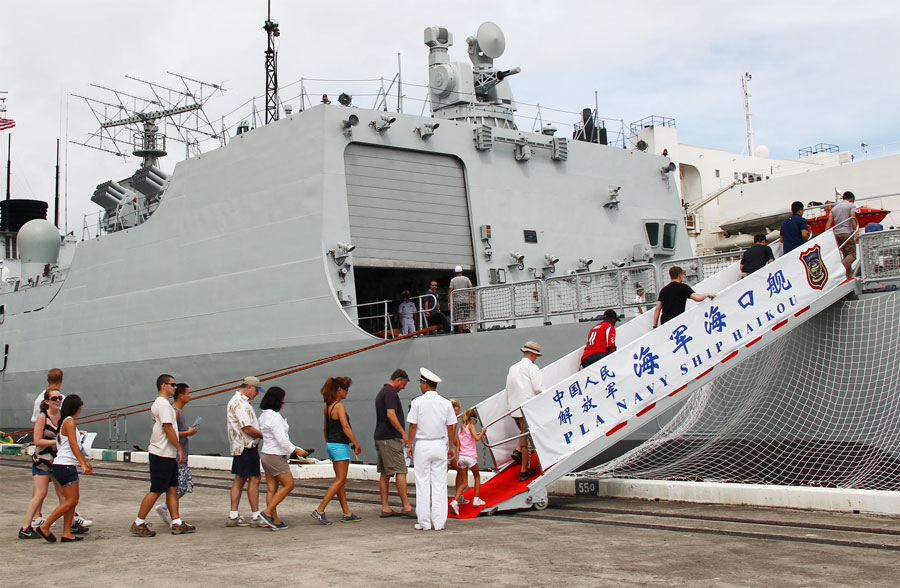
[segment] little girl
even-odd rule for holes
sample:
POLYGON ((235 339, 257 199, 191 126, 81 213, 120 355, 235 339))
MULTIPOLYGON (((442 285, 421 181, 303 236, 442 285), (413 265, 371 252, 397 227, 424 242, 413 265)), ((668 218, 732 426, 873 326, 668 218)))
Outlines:
MULTIPOLYGON (((472 503, 473 507, 484 506, 485 502, 479 498, 480 484, 480 475, 478 465, 476 442, 482 440, 483 432, 476 432, 475 426, 477 419, 474 409, 467 409, 463 414, 462 425, 458 432, 459 446, 459 455, 458 459, 459 471, 463 480, 468 481, 468 469, 472 470, 474 481, 474 497, 472 503)), ((456 494, 450 505, 455 515, 459 515, 459 501, 466 486, 465 482, 457 485, 456 494)))

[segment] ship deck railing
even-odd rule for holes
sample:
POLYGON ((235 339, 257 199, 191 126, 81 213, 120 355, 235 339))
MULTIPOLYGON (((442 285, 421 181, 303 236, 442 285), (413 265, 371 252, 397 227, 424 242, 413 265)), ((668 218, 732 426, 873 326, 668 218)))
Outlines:
POLYGON ((864 283, 875 283, 893 281, 900 281, 900 229, 868 232, 860 234, 858 240, 858 247, 861 269, 861 278, 864 283))
MULTIPOLYGON (((355 321, 359 327, 376 337, 387 340, 399 335, 399 329, 395 328, 393 320, 397 315, 391 312, 391 307, 396 302, 392 300, 383 300, 373 302, 352 304, 342 307, 349 316, 356 316, 355 321)), ((425 308, 431 308, 435 303, 435 297, 431 293, 409 298, 416 304, 416 329, 421 329, 428 325, 425 308)))
POLYGON ((551 324, 554 317, 571 317, 577 320, 593 320, 605 310, 613 308, 621 312, 627 309, 646 308, 655 304, 659 281, 658 270, 654 264, 644 263, 617 268, 580 272, 507 284, 498 284, 453 290, 450 297, 450 319, 453 326, 476 326, 478 330, 513 327, 522 321, 540 319, 545 324, 551 324), (637 284, 645 288, 644 303, 635 302, 637 284))

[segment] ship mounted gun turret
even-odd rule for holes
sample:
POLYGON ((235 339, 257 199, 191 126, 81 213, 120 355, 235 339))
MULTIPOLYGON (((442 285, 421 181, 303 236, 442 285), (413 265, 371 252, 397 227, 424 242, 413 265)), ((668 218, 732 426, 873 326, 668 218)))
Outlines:
POLYGON ((491 22, 485 22, 479 28, 476 35, 467 38, 468 52, 472 65, 449 61, 448 49, 453 45, 453 36, 445 27, 433 26, 425 29, 424 42, 429 48, 429 82, 432 113, 436 117, 515 129, 514 114, 516 107, 506 78, 522 71, 519 67, 501 70, 494 66, 494 60, 503 55, 505 48, 505 37, 500 27, 491 22))

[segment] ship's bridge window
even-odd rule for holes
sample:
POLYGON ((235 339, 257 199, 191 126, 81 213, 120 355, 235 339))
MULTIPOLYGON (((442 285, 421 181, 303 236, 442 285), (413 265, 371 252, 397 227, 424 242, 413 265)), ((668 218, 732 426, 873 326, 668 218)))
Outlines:
POLYGON ((652 221, 645 223, 645 227, 647 234, 648 240, 651 247, 659 247, 659 222, 652 221))
POLYGON ((662 238, 662 248, 666 250, 673 250, 675 247, 677 224, 666 222, 664 226, 662 238))
POLYGON ((668 219, 644 219, 644 224, 647 240, 650 246, 657 254, 661 253, 674 251, 676 245, 677 231, 678 226, 676 221, 668 219))

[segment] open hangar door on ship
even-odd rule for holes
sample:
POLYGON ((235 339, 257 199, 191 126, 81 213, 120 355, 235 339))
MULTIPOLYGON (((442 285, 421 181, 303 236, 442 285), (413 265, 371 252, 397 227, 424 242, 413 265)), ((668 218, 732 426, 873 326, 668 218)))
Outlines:
MULTIPOLYGON (((454 156, 352 143, 345 150, 344 157, 351 239, 355 247, 353 257, 357 304, 387 300, 392 301, 389 310, 395 318, 401 292, 407 289, 413 298, 424 293, 433 279, 438 282, 443 310, 447 309, 446 295, 454 266, 462 266, 465 274, 475 283, 473 246, 464 171, 461 161, 454 156)), ((382 313, 379 308, 360 309, 360 316, 382 313)), ((381 321, 371 321, 375 331, 383 328, 381 321)), ((359 324, 370 331, 365 320, 359 324)))

